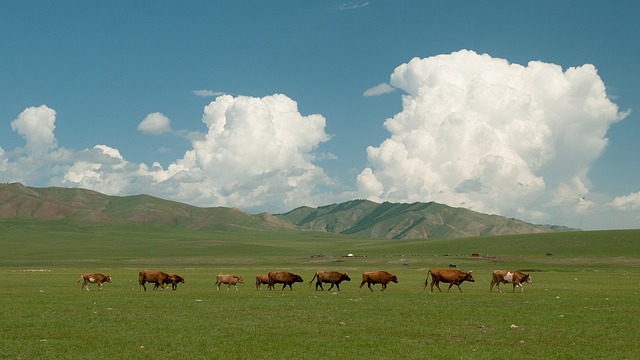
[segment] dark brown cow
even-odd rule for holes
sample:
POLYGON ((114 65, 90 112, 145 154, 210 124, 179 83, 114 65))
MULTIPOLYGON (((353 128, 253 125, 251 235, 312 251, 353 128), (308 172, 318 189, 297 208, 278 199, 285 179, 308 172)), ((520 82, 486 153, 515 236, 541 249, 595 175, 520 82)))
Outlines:
POLYGON ((515 287, 519 286, 522 292, 524 292, 523 288, 522 283, 525 282, 530 284, 532 281, 531 276, 516 270, 495 270, 492 274, 492 280, 490 286, 490 291, 492 291, 495 283, 497 289, 501 294, 501 291, 499 287, 500 283, 513 283, 513 292, 515 292, 515 287))
POLYGON ((112 280, 110 276, 106 276, 102 274, 98 273, 88 273, 81 275, 81 277, 76 283, 83 281, 83 286, 82 284, 81 290, 86 287, 87 291, 89 291, 88 283, 98 283, 98 290, 101 290, 104 282, 112 283, 112 280))
MULTIPOLYGON (((171 284, 172 286, 172 290, 176 290, 177 288, 177 284, 180 283, 185 283, 184 279, 185 278, 181 276, 176 274, 168 274, 167 278, 163 281, 163 284, 171 284)), ((154 290, 158 288, 159 285, 156 283, 155 287, 154 285, 154 290)))
POLYGON ((232 274, 228 275, 218 274, 216 277, 216 284, 217 290, 220 290, 220 285, 223 284, 227 284, 228 286, 228 290, 230 290, 230 286, 234 286, 237 292, 238 289, 237 286, 238 283, 244 284, 244 279, 242 278, 232 274))
POLYGON ((154 290, 160 287, 164 290, 164 283, 170 283, 169 276, 172 274, 165 273, 161 271, 149 270, 141 270, 139 273, 139 277, 140 291, 143 287, 145 291, 147 290, 145 284, 146 282, 155 283, 154 290))
POLYGON ((347 273, 342 273, 335 271, 317 271, 312 279, 309 284, 313 283, 314 280, 316 280, 316 292, 319 286, 324 292, 324 289, 321 283, 331 283, 331 287, 328 290, 330 291, 335 285, 340 292, 339 285, 342 281, 349 281, 351 280, 347 273))
POLYGON ((364 272, 362 275, 362 281, 359 287, 360 289, 366 282, 369 288, 372 292, 371 284, 379 284, 383 285, 381 291, 384 291, 386 288, 389 282, 399 283, 396 275, 389 273, 385 271, 377 271, 373 272, 364 272))
POLYGON ((441 293, 441 290, 439 286, 439 282, 450 283, 448 290, 449 291, 453 285, 456 285, 461 292, 460 284, 465 281, 473 282, 475 281, 470 270, 469 272, 465 272, 455 269, 450 269, 445 268, 441 269, 432 269, 427 275, 425 282, 424 288, 426 289, 428 282, 429 274, 432 278, 431 288, 431 292, 433 292, 433 286, 435 285, 441 293))
POLYGON ((276 271, 268 273, 268 283, 270 289, 274 289, 274 285, 278 283, 283 283, 283 291, 286 287, 288 285, 292 291, 292 284, 296 282, 304 282, 301 276, 289 272, 283 271, 279 272, 276 271))
POLYGON ((260 275, 256 275, 256 290, 260 290, 260 286, 263 284, 267 284, 270 289, 268 275, 266 274, 262 274, 260 275))

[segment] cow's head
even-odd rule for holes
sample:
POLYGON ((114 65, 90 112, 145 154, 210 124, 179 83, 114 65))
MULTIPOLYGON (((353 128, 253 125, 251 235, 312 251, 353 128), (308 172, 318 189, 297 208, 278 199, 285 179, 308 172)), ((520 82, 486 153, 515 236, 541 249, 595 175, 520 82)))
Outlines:
POLYGON ((112 283, 112 278, 109 276, 107 276, 105 280, 106 282, 111 283, 112 283))
POLYGON ((341 273, 340 279, 344 281, 349 281, 351 280, 347 273, 343 273, 342 275, 341 273))
POLYGON ((463 280, 466 281, 473 282, 475 281, 472 275, 472 272, 470 271, 466 273, 465 272, 465 276, 463 280))
POLYGON ((171 274, 169 277, 169 278, 173 284, 181 283, 185 283, 184 279, 185 278, 181 276, 176 274, 171 274))
POLYGON ((237 277, 238 284, 239 283, 244 284, 244 280, 243 277, 237 277))
POLYGON ((303 282, 303 280, 301 276, 299 275, 293 275, 295 276, 294 279, 293 283, 294 282, 303 282))
POLYGON ((396 275, 392 275, 390 279, 390 281, 395 282, 393 283, 398 283, 398 280, 396 275))
POLYGON ((532 280, 530 274, 525 274, 523 280, 522 278, 522 282, 527 282, 525 283, 531 284, 532 280))

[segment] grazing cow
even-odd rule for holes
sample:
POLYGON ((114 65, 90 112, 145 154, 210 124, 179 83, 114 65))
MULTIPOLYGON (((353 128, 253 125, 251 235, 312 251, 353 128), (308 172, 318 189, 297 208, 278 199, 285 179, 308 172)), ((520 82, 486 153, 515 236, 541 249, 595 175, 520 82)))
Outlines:
POLYGON ((316 292, 318 289, 318 287, 324 291, 322 283, 331 283, 331 287, 328 290, 330 291, 335 285, 340 292, 339 285, 342 281, 349 281, 351 280, 347 273, 342 273, 334 271, 317 271, 312 279, 309 284, 313 283, 314 280, 316 280, 316 292))
POLYGON ((383 285, 381 291, 384 291, 386 288, 389 282, 399 283, 396 275, 389 273, 385 271, 377 271, 373 272, 364 272, 362 275, 362 281, 359 287, 360 289, 366 282, 369 288, 372 292, 371 284, 379 284, 383 285))
POLYGON ((266 274, 262 274, 260 275, 256 275, 256 290, 260 290, 260 286, 263 284, 267 284, 268 285, 268 289, 270 289, 268 275, 266 274))
POLYGON ((433 292, 433 286, 435 285, 441 293, 441 290, 439 286, 439 282, 450 283, 447 293, 453 285, 456 285, 461 292, 460 284, 465 281, 473 282, 475 281, 470 270, 469 272, 465 272, 455 269, 431 269, 427 275, 425 282, 424 288, 426 289, 428 282, 429 274, 432 278, 431 288, 431 292, 433 292))
MULTIPOLYGON (((176 274, 168 274, 167 278, 163 280, 163 284, 172 284, 172 290, 176 290, 177 288, 177 284, 180 283, 184 283, 184 277, 181 276, 176 274)), ((154 285, 154 290, 158 288, 159 285, 156 283, 155 287, 154 285)))
POLYGON ((139 273, 139 285, 141 291, 143 287, 145 292, 146 290, 145 282, 155 283, 154 290, 160 287, 164 290, 164 283, 171 283, 171 279, 170 281, 169 278, 171 274, 165 273, 161 271, 149 270, 141 270, 139 273))
POLYGON ((270 289, 274 289, 274 285, 278 283, 283 283, 283 291, 286 287, 288 285, 292 291, 292 284, 296 282, 304 282, 301 276, 288 272, 283 271, 279 272, 274 271, 268 273, 268 283, 270 289))
POLYGON ((233 274, 229 275, 218 274, 216 278, 216 284, 217 290, 219 290, 221 284, 227 284, 228 286, 228 290, 230 290, 230 286, 232 285, 235 287, 236 291, 238 290, 237 285, 239 283, 244 284, 244 279, 233 274))
POLYGON ((492 274, 492 278, 490 286, 490 291, 492 291, 495 283, 497 289, 501 294, 501 291, 499 287, 500 283, 513 283, 513 292, 515 292, 515 287, 519 286, 522 292, 524 292, 523 288, 522 283, 525 282, 530 284, 532 281, 531 276, 516 270, 495 270, 492 274))
POLYGON ((98 273, 89 273, 81 275, 80 279, 76 283, 76 284, 83 280, 83 284, 81 290, 86 287, 87 291, 89 291, 88 283, 98 283, 98 290, 101 290, 104 282, 112 283, 112 280, 110 276, 106 276, 102 274, 98 273))

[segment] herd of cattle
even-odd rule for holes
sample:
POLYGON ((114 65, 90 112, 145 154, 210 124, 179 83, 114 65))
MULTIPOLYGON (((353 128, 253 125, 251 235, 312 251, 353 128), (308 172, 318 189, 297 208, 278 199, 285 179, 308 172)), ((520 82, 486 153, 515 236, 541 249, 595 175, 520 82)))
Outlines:
MULTIPOLYGON (((425 290, 431 276, 431 293, 435 285, 441 293, 439 282, 450 284, 447 291, 455 284, 462 293, 460 286, 464 281, 475 282, 470 270, 466 272, 455 269, 433 269, 428 272, 424 285, 425 290)), ((178 284, 185 282, 184 277, 174 274, 151 270, 141 270, 139 274, 139 289, 146 291, 145 283, 154 283, 154 290, 160 288, 164 290, 166 284, 171 284, 174 291, 178 284)), ((303 282, 302 276, 284 271, 274 271, 261 275, 257 275, 255 280, 256 290, 260 290, 261 285, 266 285, 269 290, 275 289, 275 284, 283 284, 282 291, 288 286, 292 291, 292 285, 297 282, 303 282)), ((493 291, 494 284, 500 293, 499 284, 513 283, 513 293, 517 285, 523 293, 522 283, 531 283, 531 276, 516 270, 494 270, 489 291, 493 291)), ((347 273, 342 273, 335 271, 317 271, 310 282, 316 281, 316 292, 319 288, 324 291, 323 283, 331 284, 329 291, 335 286, 339 292, 341 282, 351 280, 347 273)), ((398 283, 397 276, 385 271, 363 272, 360 289, 365 283, 372 292, 372 285, 381 284, 383 292, 390 282, 398 283)), ((89 284, 98 283, 98 289, 101 290, 104 282, 112 283, 111 277, 98 273, 82 274, 82 276, 76 283, 83 281, 82 289, 86 288, 89 292, 89 284)), ((244 278, 232 274, 228 275, 218 274, 216 278, 216 286, 219 291, 221 284, 228 285, 228 291, 232 285, 238 291, 237 284, 244 284, 244 278)))

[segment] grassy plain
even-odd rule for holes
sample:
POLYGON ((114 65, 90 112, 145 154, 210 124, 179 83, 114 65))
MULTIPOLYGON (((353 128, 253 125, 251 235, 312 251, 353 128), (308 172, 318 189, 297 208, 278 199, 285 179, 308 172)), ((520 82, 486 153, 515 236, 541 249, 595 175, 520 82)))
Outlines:
POLYGON ((330 358, 343 359, 636 359, 640 348, 640 331, 637 307, 640 302, 640 231, 586 232, 444 240, 368 240, 331 237, 315 233, 268 233, 175 231, 164 227, 140 226, 101 228, 76 227, 72 224, 48 223, 31 225, 0 222, 0 245, 4 250, 0 260, 0 319, 0 359, 315 359, 330 358), (463 283, 463 294, 453 287, 449 293, 431 293, 423 288, 427 268, 444 267, 453 262, 461 269, 474 271, 476 283, 463 283), (144 267, 182 274, 187 280, 175 291, 138 291, 137 272, 144 267), (510 286, 502 286, 503 293, 489 292, 490 271, 501 267, 532 270, 533 284, 525 284, 525 293, 512 293, 510 286), (256 291, 253 281, 255 275, 273 270, 287 270, 300 274, 306 282, 294 284, 293 291, 256 291), (316 269, 348 271, 353 281, 341 284, 341 291, 316 291, 308 283, 316 269), (361 272, 380 269, 398 274, 399 284, 390 284, 386 292, 358 288, 361 272), (94 271, 112 275, 114 282, 100 291, 80 291, 79 274, 94 271), (239 291, 214 290, 215 274, 222 272, 246 277, 239 291), (342 257, 349 252, 357 257, 342 257))

